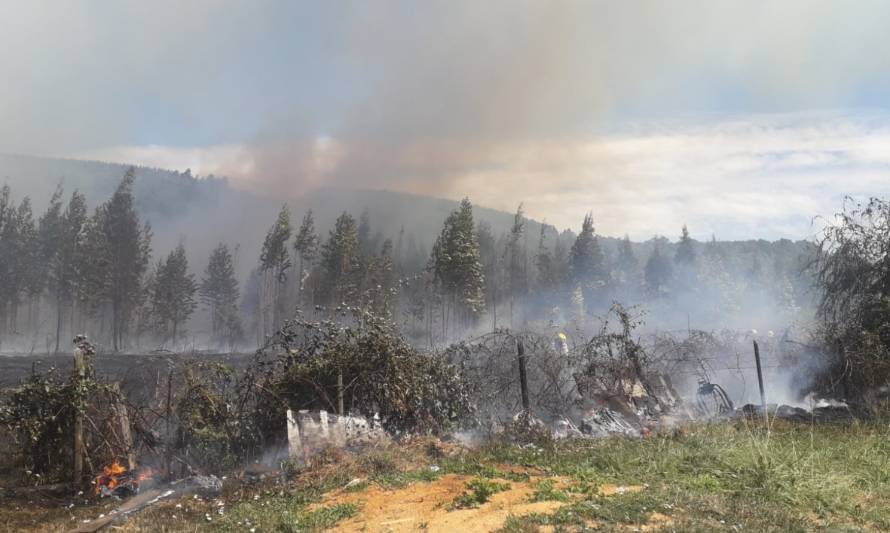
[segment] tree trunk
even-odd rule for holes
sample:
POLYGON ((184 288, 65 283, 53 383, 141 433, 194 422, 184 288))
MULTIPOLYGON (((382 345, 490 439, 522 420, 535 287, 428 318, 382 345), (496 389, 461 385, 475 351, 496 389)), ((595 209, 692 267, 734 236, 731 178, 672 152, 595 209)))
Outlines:
POLYGON ((58 354, 60 350, 60 342, 62 323, 63 319, 62 302, 61 296, 57 295, 57 319, 56 323, 55 344, 55 353, 58 354))
POLYGON ((297 282, 297 309, 303 310, 303 291, 304 269, 304 263, 303 258, 301 253, 299 267, 299 276, 297 282))

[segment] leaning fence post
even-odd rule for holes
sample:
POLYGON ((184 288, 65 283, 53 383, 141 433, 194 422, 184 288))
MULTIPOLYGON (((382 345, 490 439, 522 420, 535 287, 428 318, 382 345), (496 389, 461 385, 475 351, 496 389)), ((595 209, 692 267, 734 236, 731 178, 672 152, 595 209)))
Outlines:
POLYGON ((764 420, 768 428, 768 416, 767 405, 764 387, 760 355, 758 343, 754 339, 753 344, 756 366, 759 389, 764 420))
POLYGON ((527 375, 526 368, 526 360, 525 356, 524 345, 520 338, 517 342, 517 352, 519 364, 519 375, 520 379, 521 395, 523 410, 527 413, 529 412, 530 406, 528 391, 527 375))

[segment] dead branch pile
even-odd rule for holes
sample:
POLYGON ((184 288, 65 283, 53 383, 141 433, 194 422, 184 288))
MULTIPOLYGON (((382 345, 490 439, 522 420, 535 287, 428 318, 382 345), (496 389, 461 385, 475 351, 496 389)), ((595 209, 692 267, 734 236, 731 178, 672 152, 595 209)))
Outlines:
MULTIPOLYGON (((650 398, 653 404, 642 408, 660 410, 666 409, 663 380, 654 380, 652 355, 641 345, 633 331, 641 322, 632 312, 616 304, 602 320, 596 334, 586 338, 576 332, 545 334, 501 330, 475 339, 450 346, 445 352, 450 361, 461 368, 469 381, 474 403, 482 408, 481 417, 483 423, 501 425, 513 423, 513 416, 522 409, 517 352, 517 344, 522 343, 526 355, 530 406, 534 415, 550 422, 572 417, 580 422, 591 408, 620 404, 631 406, 633 396, 650 398)), ((625 410, 637 409, 635 405, 625 410)))

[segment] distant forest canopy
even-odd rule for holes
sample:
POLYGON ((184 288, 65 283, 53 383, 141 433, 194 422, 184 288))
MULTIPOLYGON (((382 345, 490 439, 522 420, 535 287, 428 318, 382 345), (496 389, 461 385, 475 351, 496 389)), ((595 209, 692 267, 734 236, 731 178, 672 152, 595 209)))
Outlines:
POLYGON ((282 207, 280 200, 236 190, 224 179, 103 163, 0 155, 0 352, 49 352, 66 349, 71 336, 84 331, 106 351, 200 348, 226 350, 254 348, 297 309, 316 318, 343 317, 343 307, 359 307, 394 318, 414 342, 438 345, 499 327, 569 327, 607 310, 613 301, 642 306, 651 328, 784 328, 811 319, 815 295, 805 268, 816 248, 808 241, 695 241, 684 226, 669 238, 660 236, 641 243, 597 235, 594 217, 579 221, 580 231, 562 230, 526 218, 521 207, 513 214, 473 206, 468 199, 458 202, 391 192, 323 189, 282 207))

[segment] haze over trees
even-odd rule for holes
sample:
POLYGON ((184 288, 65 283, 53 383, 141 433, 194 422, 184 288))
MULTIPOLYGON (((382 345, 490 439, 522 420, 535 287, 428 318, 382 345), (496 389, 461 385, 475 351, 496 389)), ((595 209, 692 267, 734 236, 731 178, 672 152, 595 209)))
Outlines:
MULTIPOLYGON (((253 236, 243 241, 202 239, 200 211, 177 240, 159 244, 136 195, 143 177, 136 169, 124 169, 105 201, 57 185, 36 215, 30 197, 17 198, 11 186, 0 187, 0 350, 54 351, 67 345, 67 337, 84 331, 107 352, 165 348, 250 349, 261 344, 297 311, 313 319, 343 320, 348 308, 360 307, 394 319, 413 342, 436 346, 470 334, 504 327, 523 328, 535 323, 579 324, 608 309, 614 300, 652 310, 647 320, 657 327, 680 327, 680 323, 747 325, 768 315, 789 323, 812 309, 809 279, 800 271, 815 249, 812 244, 786 241, 698 242, 684 225, 675 244, 661 236, 639 243, 597 235, 592 212, 579 221, 579 234, 527 219, 521 205, 513 215, 479 208, 466 199, 442 213, 434 231, 420 230, 430 217, 416 218, 412 211, 380 210, 380 196, 365 195, 376 209, 354 208, 332 214, 333 198, 313 197, 321 209, 277 205, 251 213, 253 236)), ((198 183, 190 176, 164 183, 198 183)))
POLYGON ((211 318, 211 334, 212 342, 216 345, 231 348, 243 337, 244 333, 238 305, 240 297, 239 285, 235 273, 233 257, 227 245, 221 242, 212 252, 204 275, 198 288, 199 299, 209 310, 211 318))

